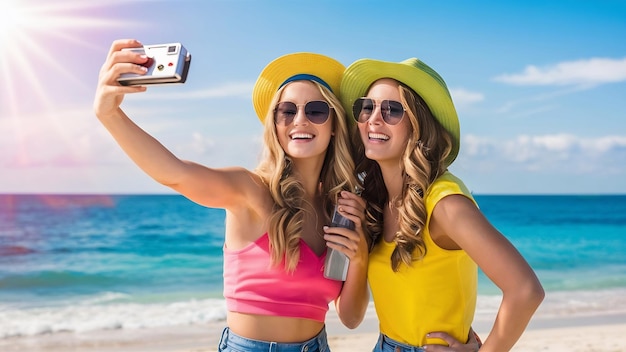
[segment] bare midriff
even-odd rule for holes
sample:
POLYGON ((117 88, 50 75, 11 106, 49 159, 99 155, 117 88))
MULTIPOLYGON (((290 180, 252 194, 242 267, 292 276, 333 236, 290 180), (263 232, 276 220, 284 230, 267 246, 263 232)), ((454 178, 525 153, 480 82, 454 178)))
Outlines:
POLYGON ((259 315, 247 314, 232 312, 228 312, 227 317, 227 325, 232 332, 243 337, 250 339, 286 343, 297 343, 306 341, 317 335, 324 328, 324 323, 308 319, 259 315))

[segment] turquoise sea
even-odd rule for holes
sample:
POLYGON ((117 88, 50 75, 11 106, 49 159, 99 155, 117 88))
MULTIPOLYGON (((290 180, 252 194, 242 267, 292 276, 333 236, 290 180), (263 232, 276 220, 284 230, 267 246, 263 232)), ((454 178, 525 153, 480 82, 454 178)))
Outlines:
MULTIPOLYGON (((0 195, 0 339, 70 331, 74 332, 197 324, 225 319, 225 308, 222 296, 222 252, 225 211, 204 208, 178 195, 0 195)), ((572 311, 625 309, 626 282, 626 195, 536 196, 475 195, 477 202, 488 218, 518 249, 536 271, 546 290, 552 314, 557 315, 572 311)), ((499 290, 481 274, 479 278, 479 304, 477 313, 493 311, 499 302, 499 290)))

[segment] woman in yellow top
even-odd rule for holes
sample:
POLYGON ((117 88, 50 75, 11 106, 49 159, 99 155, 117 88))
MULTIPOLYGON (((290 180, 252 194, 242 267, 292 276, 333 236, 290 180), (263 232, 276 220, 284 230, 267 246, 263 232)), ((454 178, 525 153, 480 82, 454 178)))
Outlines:
POLYGON ((460 142, 460 132, 457 114, 445 82, 434 70, 419 60, 412 58, 399 63, 362 59, 351 64, 344 73, 340 89, 343 106, 358 121, 357 154, 357 172, 366 172, 363 196, 368 204, 366 209, 367 227, 374 240, 369 262, 368 279, 380 324, 380 336, 375 351, 466 351, 472 346, 460 343, 468 340, 475 311, 477 291, 477 265, 502 290, 503 296, 493 327, 480 350, 501 352, 510 350, 519 338, 544 297, 544 291, 534 272, 517 250, 483 215, 464 183, 447 170, 458 154, 460 142))

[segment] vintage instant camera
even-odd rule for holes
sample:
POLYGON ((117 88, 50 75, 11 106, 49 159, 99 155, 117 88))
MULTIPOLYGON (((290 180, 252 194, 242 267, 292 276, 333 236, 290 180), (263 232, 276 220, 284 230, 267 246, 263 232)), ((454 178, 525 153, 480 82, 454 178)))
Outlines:
MULTIPOLYGON (((324 276, 330 279, 342 281, 346 280, 349 264, 349 258, 341 252, 329 248, 326 256, 324 270, 324 276)), ((348 228, 354 230, 355 226, 354 222, 341 215, 338 211, 338 207, 336 204, 331 222, 331 227, 339 227, 348 228)))
POLYGON ((119 83, 126 86, 133 85, 157 85, 177 83, 185 83, 191 62, 191 55, 181 43, 169 43, 167 44, 145 45, 139 48, 126 48, 122 50, 130 50, 144 54, 149 58, 148 62, 144 65, 148 70, 144 75, 132 74, 130 73, 122 74, 118 80, 119 83))

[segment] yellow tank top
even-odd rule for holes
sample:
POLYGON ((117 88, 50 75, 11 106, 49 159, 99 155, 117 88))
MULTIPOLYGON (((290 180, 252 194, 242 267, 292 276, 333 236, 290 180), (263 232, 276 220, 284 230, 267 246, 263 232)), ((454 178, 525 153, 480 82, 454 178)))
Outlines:
POLYGON ((432 212, 436 204, 447 195, 460 194, 474 200, 462 181, 447 171, 433 183, 426 194, 427 222, 422 234, 427 250, 425 257, 421 260, 414 261, 411 267, 401 264, 398 272, 392 271, 390 258, 396 243, 389 243, 382 239, 376 244, 369 258, 368 278, 380 326, 380 331, 394 340, 415 346, 421 346, 425 344, 446 344, 443 340, 425 337, 428 332, 445 331, 460 341, 466 342, 474 316, 477 292, 477 266, 464 250, 446 250, 439 247, 432 240, 428 230, 428 226, 432 212))

